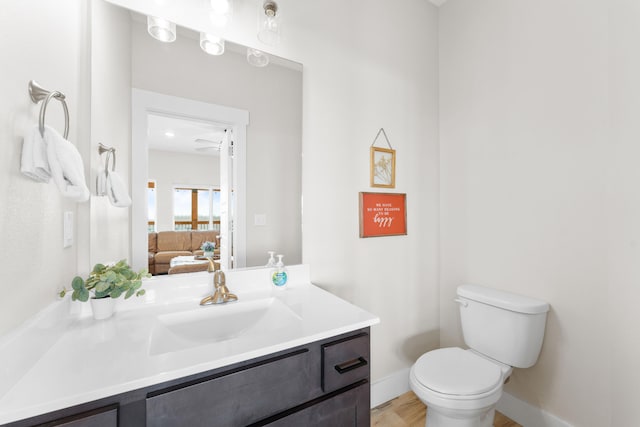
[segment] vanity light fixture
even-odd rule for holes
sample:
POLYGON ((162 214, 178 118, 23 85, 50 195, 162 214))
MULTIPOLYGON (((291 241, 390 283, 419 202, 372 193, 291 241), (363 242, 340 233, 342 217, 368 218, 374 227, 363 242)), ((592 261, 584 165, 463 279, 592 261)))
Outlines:
POLYGON ((269 63, 269 56, 265 53, 259 50, 248 47, 247 50, 247 60, 250 65, 257 67, 266 67, 269 63))
POLYGON ((210 0, 211 11, 210 14, 210 19, 213 24, 218 27, 224 27, 230 22, 232 15, 233 9, 232 0, 210 0))
POLYGON ((220 37, 202 32, 200 34, 200 46, 202 50, 211 55, 222 55, 225 50, 225 41, 220 37))
POLYGON ((160 41, 165 42, 172 42, 176 40, 176 24, 163 18, 152 16, 147 17, 148 32, 151 36, 160 41))
POLYGON ((276 46, 279 43, 281 35, 281 13, 276 2, 272 0, 265 0, 258 14, 258 31, 257 36, 260 41, 268 45, 276 46))

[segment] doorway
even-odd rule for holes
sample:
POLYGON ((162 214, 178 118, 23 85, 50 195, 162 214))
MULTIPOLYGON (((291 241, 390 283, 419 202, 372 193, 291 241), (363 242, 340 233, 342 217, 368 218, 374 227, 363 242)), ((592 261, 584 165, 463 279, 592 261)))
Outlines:
MULTIPOLYGON (((150 176, 149 150, 153 145, 158 132, 169 132, 157 123, 181 124, 193 130, 182 141, 182 146, 171 138, 164 138, 164 150, 177 152, 187 148, 204 156, 217 159, 219 172, 220 210, 220 261, 223 268, 237 268, 246 266, 246 231, 238 224, 245 224, 246 208, 246 130, 249 120, 248 111, 137 89, 132 89, 132 177, 131 248, 133 269, 147 268, 148 252, 148 178, 158 179, 150 176)), ((191 182, 192 187, 205 187, 206 183, 191 182)), ((174 181, 175 185, 179 186, 187 183, 174 181)))

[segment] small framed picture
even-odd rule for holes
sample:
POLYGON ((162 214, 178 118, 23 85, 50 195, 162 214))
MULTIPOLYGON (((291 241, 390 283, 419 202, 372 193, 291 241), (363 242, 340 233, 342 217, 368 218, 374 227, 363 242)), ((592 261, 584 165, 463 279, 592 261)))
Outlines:
POLYGON ((359 195, 360 238, 373 237, 407 235, 406 203, 406 194, 392 193, 381 193, 361 192, 359 195))
POLYGON ((371 187, 395 188, 395 149, 390 149, 371 146, 370 151, 370 183, 371 187))

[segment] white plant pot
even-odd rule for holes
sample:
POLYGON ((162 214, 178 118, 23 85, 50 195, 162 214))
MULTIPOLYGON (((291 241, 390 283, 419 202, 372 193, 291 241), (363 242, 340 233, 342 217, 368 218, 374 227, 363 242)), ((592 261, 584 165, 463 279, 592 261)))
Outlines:
POLYGON ((99 320, 106 319, 112 316, 114 312, 115 306, 115 300, 110 297, 105 298, 90 298, 93 314, 94 319, 99 320))
POLYGON ((203 256, 209 258, 209 257, 213 257, 214 256, 214 252, 212 251, 210 252, 204 252, 203 256))

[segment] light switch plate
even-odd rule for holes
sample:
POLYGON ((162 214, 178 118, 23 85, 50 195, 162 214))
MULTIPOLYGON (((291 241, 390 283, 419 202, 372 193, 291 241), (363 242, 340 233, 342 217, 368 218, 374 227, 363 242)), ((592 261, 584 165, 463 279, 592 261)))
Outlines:
POLYGON ((74 213, 71 211, 65 211, 64 214, 64 218, 63 223, 64 221, 63 232, 63 247, 65 248, 69 247, 73 245, 73 240, 74 236, 73 235, 74 213))
POLYGON ((267 224, 267 218, 266 214, 255 214, 254 217, 254 225, 257 226, 266 226, 267 224))

